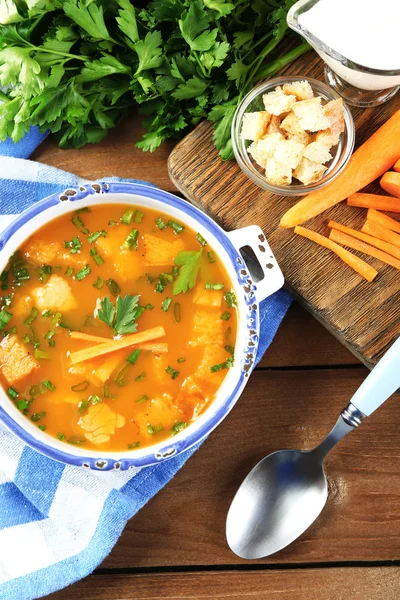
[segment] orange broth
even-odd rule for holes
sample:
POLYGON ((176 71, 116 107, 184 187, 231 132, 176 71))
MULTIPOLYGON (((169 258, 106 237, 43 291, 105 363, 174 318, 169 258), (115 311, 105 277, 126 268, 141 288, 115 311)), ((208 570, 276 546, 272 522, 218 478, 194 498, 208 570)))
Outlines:
POLYGON ((228 275, 215 251, 194 231, 171 224, 167 215, 146 208, 123 205, 102 205, 62 216, 50 222, 33 235, 10 260, 1 280, 1 309, 9 314, 0 314, 0 375, 2 386, 17 406, 37 427, 68 444, 76 444, 91 450, 120 451, 148 446, 175 435, 199 416, 209 405, 232 364, 237 328, 235 300, 228 275), (115 307, 118 295, 123 299, 127 296, 139 295, 136 305, 145 308, 136 312, 137 334, 161 325, 165 331, 164 336, 94 358, 71 364, 75 352, 98 345, 96 341, 72 339, 71 332, 82 332, 112 340, 131 335, 134 311, 118 322, 119 336, 115 330, 116 321, 106 323, 100 320, 98 311, 107 296, 115 307), (184 267, 173 264, 181 251, 201 252, 196 256, 200 266, 194 287, 178 294, 173 293, 176 282, 181 281, 184 267), (166 227, 160 229, 155 222, 161 218, 166 227), (138 232, 136 241, 135 234, 126 242, 128 236, 135 228, 138 232))

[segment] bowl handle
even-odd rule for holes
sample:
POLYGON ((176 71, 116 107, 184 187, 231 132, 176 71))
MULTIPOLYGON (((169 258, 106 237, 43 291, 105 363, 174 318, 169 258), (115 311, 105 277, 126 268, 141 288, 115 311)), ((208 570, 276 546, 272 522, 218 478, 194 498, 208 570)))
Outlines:
MULTIPOLYGON (((243 256, 242 251, 245 255, 245 246, 250 247, 253 251, 263 272, 263 278, 259 281, 255 283, 257 300, 260 302, 271 295, 282 287, 284 283, 284 277, 262 230, 259 226, 254 225, 227 232, 228 237, 238 252, 243 256)), ((253 257, 244 257, 245 263, 254 262, 253 257)))

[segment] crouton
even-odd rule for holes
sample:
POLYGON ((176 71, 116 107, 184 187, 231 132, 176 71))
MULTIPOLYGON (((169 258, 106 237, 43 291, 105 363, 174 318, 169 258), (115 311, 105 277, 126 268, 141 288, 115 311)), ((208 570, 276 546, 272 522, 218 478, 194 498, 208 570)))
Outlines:
POLYGON ((93 361, 86 361, 81 363, 71 364, 68 365, 68 374, 76 376, 80 378, 76 383, 79 383, 86 380, 95 385, 99 385, 99 381, 97 379, 95 375, 96 365, 93 361))
POLYGON ((209 368, 215 365, 220 364, 225 362, 229 356, 222 346, 215 343, 205 346, 204 349, 202 358, 197 368, 194 375, 196 379, 200 381, 211 381, 222 380, 226 373, 226 371, 222 369, 220 371, 212 372, 209 368))
POLYGON ((223 342, 223 322, 221 319, 220 311, 215 311, 197 310, 193 316, 192 335, 188 345, 193 346, 201 346, 211 344, 218 344, 222 346, 223 342))
POLYGON ((263 95, 263 101, 266 111, 273 115, 281 115, 290 111, 292 107, 296 101, 296 96, 291 94, 288 95, 283 92, 282 88, 279 85, 275 90, 263 95))
POLYGON ((176 405, 186 417, 191 420, 198 417, 208 402, 209 398, 206 397, 206 394, 199 383, 191 376, 187 376, 183 382, 179 393, 176 400, 176 405))
POLYGON ((70 311, 77 307, 77 303, 72 293, 71 288, 67 281, 58 275, 51 275, 48 281, 40 287, 33 289, 31 293, 34 305, 41 311, 46 310, 61 311, 62 313, 70 311))
POLYGON ((222 302, 223 292, 216 290, 207 290, 199 288, 198 289, 193 299, 193 303, 201 306, 214 307, 220 307, 222 302))
POLYGON ((279 116, 273 115, 270 121, 266 131, 266 135, 278 133, 282 135, 283 135, 283 131, 281 129, 281 119, 279 116))
POLYGON ((331 129, 327 129, 322 131, 317 132, 314 137, 314 140, 323 144, 329 149, 335 146, 339 143, 339 134, 333 133, 331 129))
MULTIPOLYGON (((109 229, 106 237, 100 236, 95 243, 99 254, 107 257, 107 263, 113 265, 116 273, 122 280, 127 281, 135 279, 139 276, 141 267, 140 262, 140 254, 138 252, 124 248, 123 245, 132 228, 123 225, 119 225, 109 229)), ((139 251, 141 242, 139 239, 139 251)))
POLYGON ((345 126, 344 122, 343 105, 343 101, 341 98, 337 100, 332 100, 323 106, 323 112, 329 123, 328 127, 333 133, 338 135, 344 131, 345 126))
POLYGON ((60 265, 71 266, 77 268, 83 266, 86 262, 86 258, 79 253, 72 254, 66 249, 64 248, 62 243, 58 241, 49 242, 33 237, 27 242, 23 252, 24 256, 31 261, 36 263, 39 265, 60 265))
POLYGON ((304 184, 307 185, 319 181, 322 177, 327 168, 326 166, 311 161, 307 158, 303 157, 300 163, 293 173, 293 176, 304 184))
POLYGON ((285 139, 281 133, 271 133, 273 134, 268 134, 262 139, 255 142, 249 146, 248 151, 254 160, 264 169, 266 168, 266 162, 268 158, 273 157, 275 153, 276 147, 279 141, 285 139))
POLYGON ((302 154, 305 148, 304 144, 302 144, 294 140, 290 139, 286 140, 285 139, 278 142, 275 149, 274 158, 277 162, 290 167, 291 169, 295 169, 299 163, 302 157, 302 154))
POLYGON ((297 142, 304 145, 305 146, 309 145, 313 140, 313 136, 309 132, 303 131, 303 132, 296 134, 287 134, 286 140, 287 139, 289 139, 297 142))
POLYGON ((171 429, 176 421, 183 421, 183 414, 174 403, 171 395, 165 392, 161 396, 153 398, 145 404, 142 412, 137 412, 134 416, 134 422, 139 428, 142 435, 149 438, 153 437, 158 428, 162 427, 163 430, 171 429))
POLYGON ((314 141, 305 148, 302 155, 311 161, 321 164, 324 164, 332 159, 332 155, 330 154, 329 149, 325 145, 318 141, 314 141))
POLYGON ((280 163, 274 158, 269 158, 266 165, 266 179, 270 184, 275 185, 280 185, 285 186, 290 184, 292 180, 292 168, 288 164, 284 164, 280 163))
POLYGON ((184 242, 179 238, 173 242, 168 241, 159 237, 148 234, 143 235, 143 243, 144 251, 143 253, 145 266, 172 266, 174 263, 174 258, 184 249, 184 242))
POLYGON ((300 101, 310 99, 314 97, 313 91, 310 85, 307 81, 303 80, 285 84, 283 86, 283 92, 288 95, 294 94, 297 101, 300 101))
POLYGON ((8 335, 0 342, 0 368, 4 377, 10 385, 12 385, 18 382, 37 370, 39 366, 32 357, 21 341, 20 342, 16 335, 8 335))
POLYGON ((266 132, 267 127, 272 115, 265 111, 259 111, 257 112, 245 113, 243 117, 241 136, 242 139, 251 140, 257 140, 263 137, 266 132))
POLYGON ((116 352, 104 357, 98 359, 86 361, 80 363, 72 364, 68 367, 68 373, 77 376, 82 377, 82 380, 87 380, 95 385, 104 385, 116 370, 118 366, 124 359, 126 355, 126 351, 116 352))
POLYGON ((293 112, 299 120, 300 126, 304 130, 315 132, 320 130, 327 129, 330 125, 329 118, 324 114, 320 96, 311 99, 298 102, 293 105, 293 112))
POLYGON ((12 308, 12 313, 15 317, 19 317, 24 320, 30 313, 33 306, 32 298, 29 296, 24 296, 19 298, 13 303, 12 308))
POLYGON ((84 437, 94 444, 102 444, 108 442, 116 429, 124 426, 126 421, 124 416, 116 413, 106 404, 102 402, 93 405, 89 407, 85 415, 79 419, 78 423, 84 430, 85 432, 84 437))

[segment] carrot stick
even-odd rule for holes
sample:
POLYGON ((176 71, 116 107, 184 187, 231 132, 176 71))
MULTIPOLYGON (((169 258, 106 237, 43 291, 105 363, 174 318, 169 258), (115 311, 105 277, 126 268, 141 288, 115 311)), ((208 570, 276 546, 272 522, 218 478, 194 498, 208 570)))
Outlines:
POLYGON ((400 270, 400 261, 386 253, 363 242, 338 230, 332 229, 329 236, 331 240, 337 243, 351 248, 362 253, 369 255, 395 268, 400 270))
POLYGON ((127 335, 118 340, 113 340, 106 343, 102 343, 76 352, 71 353, 70 358, 72 364, 85 361, 106 354, 134 345, 154 339, 165 336, 165 330, 161 325, 138 333, 127 335))
POLYGON ((387 242, 348 227, 334 221, 328 221, 328 227, 334 229, 338 230, 375 247, 391 255, 400 260, 400 249, 393 245, 387 242))
POLYGON ((400 211, 400 202, 397 198, 386 196, 382 196, 373 194, 361 193, 357 193, 348 197, 347 202, 348 206, 355 206, 365 208, 373 208, 380 210, 399 213, 400 211))
POLYGON ((374 223, 378 224, 392 231, 397 231, 395 232, 400 233, 400 223, 387 215, 380 212, 372 208, 370 208, 367 213, 367 220, 374 223))
POLYGON ((391 171, 384 174, 380 181, 380 186, 387 192, 395 197, 400 198, 400 173, 391 171))
MULTIPOLYGON (((70 334, 71 339, 99 343, 97 344, 113 341, 112 339, 108 338, 85 333, 77 331, 72 331, 70 334)), ((168 343, 142 343, 137 345, 139 349, 144 350, 151 351, 155 353, 168 353, 168 343)))
POLYGON ((400 249, 400 235, 381 226, 381 225, 371 222, 367 220, 363 226, 361 230, 364 233, 371 235, 376 238, 387 242, 396 246, 400 249))
POLYGON ((400 157, 395 164, 394 167, 393 167, 396 172, 400 172, 400 157))
POLYGON ((293 227, 306 221, 328 209, 364 187, 391 168, 400 155, 400 109, 382 125, 352 156, 347 166, 341 174, 328 185, 306 196, 284 214, 279 224, 283 227, 293 227))
POLYGON ((304 237, 330 250, 339 256, 345 263, 368 281, 371 283, 378 273, 376 270, 367 263, 331 240, 315 232, 303 227, 296 226, 294 230, 295 233, 304 237))

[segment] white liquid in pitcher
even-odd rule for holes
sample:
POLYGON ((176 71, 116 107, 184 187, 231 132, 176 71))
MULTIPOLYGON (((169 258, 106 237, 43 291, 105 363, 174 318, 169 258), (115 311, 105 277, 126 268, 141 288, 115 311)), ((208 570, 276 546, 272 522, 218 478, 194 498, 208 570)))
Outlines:
POLYGON ((320 0, 308 11, 299 16, 299 24, 332 49, 338 52, 346 58, 366 67, 383 70, 389 70, 400 69, 400 0, 320 0))

